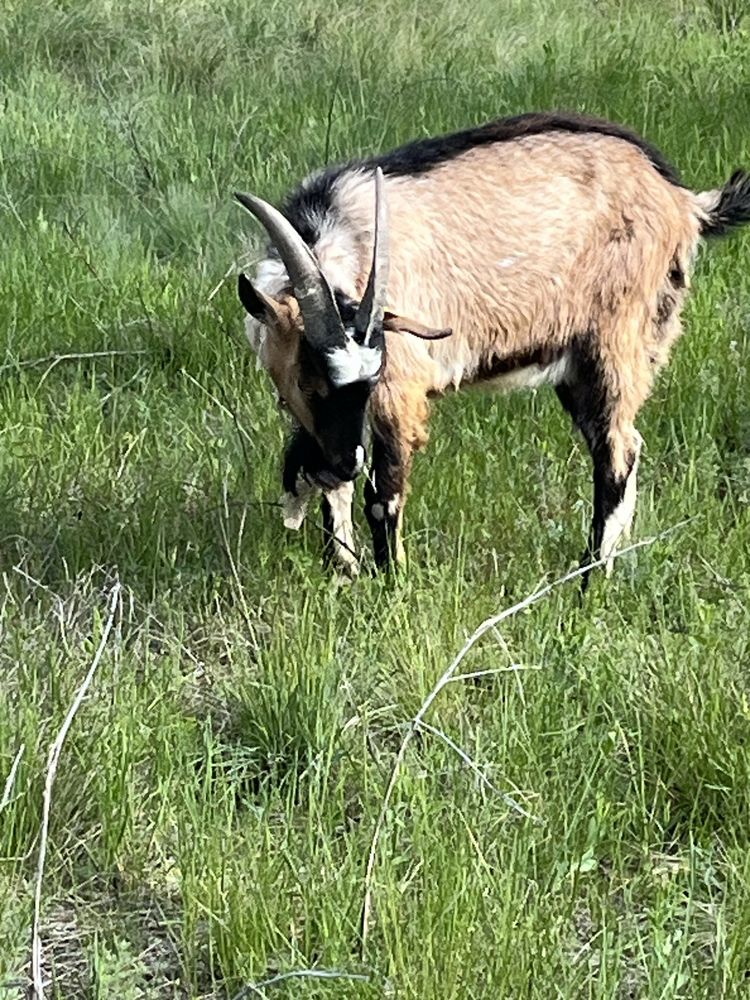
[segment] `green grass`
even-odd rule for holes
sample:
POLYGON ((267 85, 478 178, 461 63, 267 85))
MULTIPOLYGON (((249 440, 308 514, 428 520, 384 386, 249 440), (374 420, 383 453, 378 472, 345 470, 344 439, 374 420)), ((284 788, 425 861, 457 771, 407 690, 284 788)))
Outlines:
POLYGON ((49 995, 60 998, 232 997, 245 983, 304 968, 368 974, 369 980, 286 979, 264 991, 271 998, 744 998, 750 977, 750 374, 750 233, 704 250, 697 265, 685 336, 645 410, 638 534, 644 538, 690 517, 683 529, 622 561, 612 581, 597 580, 582 608, 574 585, 561 589, 478 644, 465 669, 529 668, 447 687, 428 716, 540 822, 522 819, 435 736, 421 735, 408 752, 376 858, 371 932, 363 962, 358 926, 369 842, 404 726, 477 623, 572 566, 583 546, 590 509, 588 460, 553 396, 458 395, 435 405, 431 445, 416 463, 407 515, 408 576, 336 588, 320 569, 317 529, 286 535, 276 508, 284 427, 244 340, 232 279, 214 291, 235 262, 255 259, 257 233, 230 200, 235 187, 273 197, 320 163, 524 109, 570 107, 627 121, 661 147, 695 189, 713 186, 750 159, 750 20, 741 3, 616 0, 338 1, 6 0, 0 28, 0 302, 4 355, 0 371, 0 793, 20 745, 25 747, 8 804, 0 813, 0 997, 22 997, 29 954, 31 911, 46 756, 100 638, 110 585, 119 577, 124 596, 107 652, 63 752, 54 792, 41 927, 49 995))

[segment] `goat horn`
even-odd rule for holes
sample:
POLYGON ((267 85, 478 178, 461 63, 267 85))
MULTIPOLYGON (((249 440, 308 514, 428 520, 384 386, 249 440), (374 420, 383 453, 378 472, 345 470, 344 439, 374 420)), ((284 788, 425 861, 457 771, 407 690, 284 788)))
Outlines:
POLYGON ((389 260, 387 208, 385 196, 383 173, 379 166, 374 173, 375 185, 375 219, 372 263, 365 292, 357 311, 354 323, 357 339, 367 347, 374 329, 382 324, 386 300, 389 260))
POLYGON ((321 349, 345 345, 346 337, 330 286, 320 270, 310 249, 290 222, 274 207, 261 199, 245 193, 235 193, 236 200, 261 222, 279 253, 289 275, 303 317, 305 337, 315 347, 321 349))

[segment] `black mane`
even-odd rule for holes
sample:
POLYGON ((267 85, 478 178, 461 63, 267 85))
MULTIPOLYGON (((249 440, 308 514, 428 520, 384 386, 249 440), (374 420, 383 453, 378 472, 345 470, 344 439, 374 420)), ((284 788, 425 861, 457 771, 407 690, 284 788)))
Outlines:
POLYGON ((313 244, 319 235, 320 222, 333 211, 332 192, 335 181, 349 169, 374 169, 379 166, 386 176, 403 176, 423 174, 474 148, 552 132, 607 135, 631 143, 643 152, 660 175, 676 186, 683 186, 676 170, 655 147, 625 126, 598 118, 575 113, 551 112, 547 113, 528 113, 498 120, 447 135, 413 141, 394 150, 332 166, 309 178, 286 198, 282 211, 308 244, 313 244))

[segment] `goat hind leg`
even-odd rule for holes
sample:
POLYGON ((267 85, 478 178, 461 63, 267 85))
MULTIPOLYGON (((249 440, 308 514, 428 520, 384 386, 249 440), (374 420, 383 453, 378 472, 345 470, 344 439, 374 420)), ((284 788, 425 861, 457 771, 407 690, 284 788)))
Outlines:
MULTIPOLYGON (((588 545, 581 562, 583 567, 604 558, 607 576, 611 573, 615 552, 622 536, 629 534, 635 511, 637 490, 636 481, 642 438, 625 414, 618 400, 609 398, 600 378, 600 367, 590 363, 585 369, 581 368, 576 372, 577 378, 557 387, 558 396, 586 441, 593 461, 594 510, 588 545)), ((582 590, 586 591, 589 581, 589 573, 582 577, 582 590)))
POLYGON ((615 474, 613 478, 614 491, 603 501, 601 515, 603 522, 602 538, 599 547, 599 558, 605 560, 605 568, 607 577, 612 571, 614 558, 621 538, 629 538, 634 517, 637 497, 637 473, 643 438, 633 427, 628 437, 624 476, 615 474))

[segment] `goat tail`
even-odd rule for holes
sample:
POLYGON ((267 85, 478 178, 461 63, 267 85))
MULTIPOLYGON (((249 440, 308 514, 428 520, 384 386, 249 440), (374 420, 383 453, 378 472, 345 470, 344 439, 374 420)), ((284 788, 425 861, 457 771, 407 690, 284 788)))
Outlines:
POLYGON ((738 169, 721 189, 701 192, 697 196, 699 203, 705 214, 701 224, 701 237, 717 237, 725 235, 735 228, 750 221, 750 172, 738 169))

